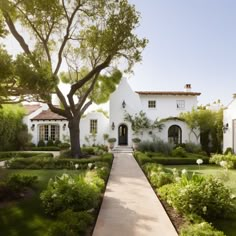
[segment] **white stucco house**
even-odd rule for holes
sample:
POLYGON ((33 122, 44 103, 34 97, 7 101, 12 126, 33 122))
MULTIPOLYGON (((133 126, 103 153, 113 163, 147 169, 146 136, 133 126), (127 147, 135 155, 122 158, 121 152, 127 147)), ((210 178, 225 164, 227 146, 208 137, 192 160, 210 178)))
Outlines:
POLYGON ((233 152, 236 153, 236 96, 234 93, 234 97, 230 104, 224 109, 223 118, 223 151, 225 151, 228 147, 231 148, 232 148, 233 152))
MULTIPOLYGON (((109 134, 109 137, 117 139, 115 146, 123 145, 132 146, 132 138, 136 137, 132 131, 130 122, 124 121, 124 114, 128 113, 133 116, 141 111, 145 112, 147 117, 151 120, 160 119, 165 119, 163 122, 163 128, 160 132, 158 129, 148 130, 143 130, 139 135, 140 140, 151 140, 154 136, 161 139, 166 142, 178 143, 191 142, 198 143, 198 141, 192 133, 184 121, 178 119, 179 113, 190 111, 197 106, 197 98, 201 93, 191 91, 191 84, 186 84, 183 91, 133 91, 125 77, 121 81, 116 90, 110 95, 108 117, 101 112, 88 112, 81 120, 80 126, 81 134, 81 145, 101 144, 104 144, 103 134, 109 134)), ((44 140, 46 143, 48 139, 66 141, 69 137, 68 121, 65 118, 51 112, 45 104, 35 104, 33 105, 26 105, 27 114, 24 119, 24 121, 33 137, 32 142, 37 144, 39 140, 44 140)), ((54 103, 57 103, 56 98, 54 103)))

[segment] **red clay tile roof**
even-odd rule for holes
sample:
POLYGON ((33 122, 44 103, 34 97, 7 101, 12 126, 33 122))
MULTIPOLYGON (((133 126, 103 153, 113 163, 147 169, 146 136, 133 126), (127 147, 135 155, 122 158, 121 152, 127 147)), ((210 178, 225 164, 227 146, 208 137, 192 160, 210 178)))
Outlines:
POLYGON ((137 91, 135 92, 141 95, 182 95, 193 96, 197 96, 201 94, 202 93, 196 92, 192 92, 176 91, 137 91))
POLYGON ((33 105, 23 105, 23 106, 25 109, 27 114, 25 115, 29 115, 37 110, 41 107, 40 104, 37 104, 33 105))
POLYGON ((43 111, 39 114, 30 120, 67 120, 66 118, 55 113, 54 113, 50 110, 45 110, 43 111))

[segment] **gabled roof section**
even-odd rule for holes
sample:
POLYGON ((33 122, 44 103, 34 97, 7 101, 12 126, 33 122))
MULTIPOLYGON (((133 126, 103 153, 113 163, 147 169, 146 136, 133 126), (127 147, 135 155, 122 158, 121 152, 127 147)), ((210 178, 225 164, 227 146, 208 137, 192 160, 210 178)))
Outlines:
POLYGON ((54 113, 50 110, 45 110, 43 111, 39 114, 31 119, 32 120, 67 120, 66 118, 55 113, 54 113))
POLYGON ((198 92, 192 92, 176 91, 134 91, 140 95, 176 95, 174 96, 178 95, 191 96, 198 96, 202 94, 198 92))
POLYGON ((36 104, 34 105, 23 105, 23 107, 24 107, 26 111, 26 115, 30 115, 31 114, 40 108, 42 106, 40 104, 36 104))

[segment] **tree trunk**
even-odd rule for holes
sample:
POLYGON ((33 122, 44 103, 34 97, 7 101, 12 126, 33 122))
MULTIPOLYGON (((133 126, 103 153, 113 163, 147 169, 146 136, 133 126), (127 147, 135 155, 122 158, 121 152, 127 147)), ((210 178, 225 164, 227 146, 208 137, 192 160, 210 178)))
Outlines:
POLYGON ((80 145, 80 127, 79 129, 80 118, 74 118, 71 120, 69 120, 69 129, 70 133, 71 147, 71 153, 73 158, 78 158, 82 157, 82 153, 80 145))

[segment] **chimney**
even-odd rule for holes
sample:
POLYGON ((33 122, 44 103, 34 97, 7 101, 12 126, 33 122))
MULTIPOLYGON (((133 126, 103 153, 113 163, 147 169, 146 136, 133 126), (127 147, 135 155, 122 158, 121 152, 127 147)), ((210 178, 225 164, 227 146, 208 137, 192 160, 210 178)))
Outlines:
POLYGON ((191 84, 186 84, 184 87, 184 91, 187 92, 191 92, 191 84))

